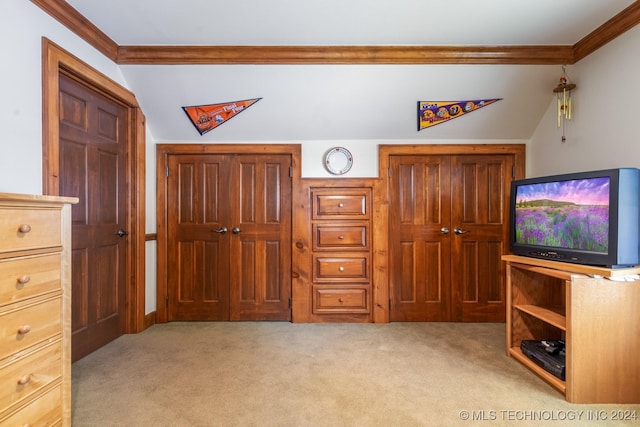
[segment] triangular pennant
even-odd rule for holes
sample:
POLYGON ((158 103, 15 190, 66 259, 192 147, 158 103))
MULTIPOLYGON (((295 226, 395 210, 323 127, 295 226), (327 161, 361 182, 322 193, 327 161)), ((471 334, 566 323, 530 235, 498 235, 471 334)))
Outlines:
POLYGON ((498 101, 503 98, 496 98, 494 99, 455 101, 418 101, 418 131, 457 118, 498 101))
POLYGON ((201 135, 217 127, 246 109, 258 101, 263 98, 252 99, 225 103, 182 107, 185 112, 193 124, 201 135))

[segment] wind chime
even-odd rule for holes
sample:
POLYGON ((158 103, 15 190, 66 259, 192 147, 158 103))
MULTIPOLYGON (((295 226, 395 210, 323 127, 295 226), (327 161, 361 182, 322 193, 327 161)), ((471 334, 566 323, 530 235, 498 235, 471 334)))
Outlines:
POLYGON ((566 121, 571 120, 572 114, 572 106, 571 91, 576 88, 576 85, 571 82, 567 76, 565 66, 561 67, 563 71, 558 84, 553 90, 557 97, 557 124, 558 128, 562 127, 562 136, 561 140, 564 144, 566 140, 565 133, 565 125, 566 121))

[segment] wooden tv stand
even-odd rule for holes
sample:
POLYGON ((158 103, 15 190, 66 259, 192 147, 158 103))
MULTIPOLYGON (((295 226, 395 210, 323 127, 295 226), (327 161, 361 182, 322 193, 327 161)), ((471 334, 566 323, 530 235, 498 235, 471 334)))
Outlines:
POLYGON ((625 276, 640 274, 640 268, 620 269, 611 269, 530 258, 505 254, 507 295, 506 346, 507 354, 520 362, 552 386, 565 395, 566 400, 573 403, 612 403, 625 404, 640 403, 640 280, 624 281, 625 276), (527 340, 564 339, 566 346, 566 381, 562 380, 541 368, 520 351, 520 342, 527 340))

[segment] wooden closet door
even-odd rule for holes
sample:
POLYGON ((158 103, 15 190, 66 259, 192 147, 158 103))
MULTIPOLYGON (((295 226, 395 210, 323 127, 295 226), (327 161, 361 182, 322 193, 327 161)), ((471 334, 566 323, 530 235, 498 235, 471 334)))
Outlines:
POLYGON ((450 321, 451 292, 450 281, 450 242, 451 236, 449 230, 451 222, 450 156, 433 156, 418 155, 414 156, 391 156, 389 184, 390 188, 389 231, 389 241, 391 296, 390 321, 450 321))
POLYGON ((168 224, 167 251, 169 263, 175 263, 168 271, 168 320, 291 320, 291 198, 290 155, 224 155, 194 154, 190 155, 170 155, 168 162, 167 220, 168 224))
POLYGON ((230 251, 229 225, 231 218, 231 201, 229 189, 230 181, 229 156, 221 155, 171 155, 168 159, 168 190, 167 194, 168 224, 168 239, 167 258, 171 265, 168 269, 168 320, 229 320, 229 273, 230 251))
POLYGON ((501 257, 508 249, 508 213, 509 189, 514 164, 512 156, 502 155, 462 155, 452 157, 452 252, 452 256, 453 320, 473 322, 479 321, 492 322, 504 322, 506 313, 504 269, 501 257))
POLYGON ((230 231, 231 259, 230 320, 291 320, 290 300, 291 294, 291 208, 292 180, 290 176, 291 156, 275 154, 271 155, 246 155, 235 155, 231 164, 231 188, 232 213, 230 231))
POLYGON ((389 160, 390 169, 389 184, 390 204, 389 209, 390 321, 484 321, 501 322, 505 320, 505 286, 501 255, 505 253, 508 235, 508 194, 513 164, 513 155, 392 155, 389 160))

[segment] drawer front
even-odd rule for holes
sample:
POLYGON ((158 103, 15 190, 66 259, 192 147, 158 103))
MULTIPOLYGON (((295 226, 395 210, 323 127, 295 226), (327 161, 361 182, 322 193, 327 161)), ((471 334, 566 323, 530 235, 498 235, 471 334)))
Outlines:
POLYGON ((57 385, 40 397, 32 404, 24 407, 11 415, 7 419, 2 419, 0 414, 0 425, 15 426, 53 426, 62 425, 62 389, 61 385, 57 385))
POLYGON ((313 208, 312 213, 313 219, 327 219, 331 218, 352 219, 369 219, 370 190, 366 189, 360 189, 356 190, 352 189, 333 189, 329 190, 312 190, 312 200, 313 208))
POLYGON ((61 246, 61 216, 62 214, 60 209, 32 209, 0 208, 0 253, 7 252, 61 246))
POLYGON ((60 296, 34 304, 26 305, 18 309, 16 308, 4 312, 0 312, 0 361, 10 355, 51 338, 61 333, 61 305, 62 301, 60 296), (21 328, 24 332, 20 333, 21 328))
POLYGON ((53 344, 26 356, 13 363, 3 367, 0 371, 0 412, 6 410, 10 407, 33 396, 44 388, 61 378, 62 374, 62 345, 60 340, 53 344))
POLYGON ((370 309, 368 292, 367 288, 330 288, 319 286, 314 286, 314 296, 313 311, 315 314, 332 313, 369 313, 370 309))
POLYGON ((0 261, 0 306, 9 303, 18 301, 35 296, 61 288, 61 255, 58 253, 47 255, 12 259, 0 261))
POLYGON ((337 249, 350 250, 368 250, 368 228, 366 225, 358 226, 334 226, 314 224, 314 250, 333 250, 337 249))
POLYGON ((368 256, 362 255, 363 256, 343 257, 332 257, 314 256, 314 280, 317 282, 369 282, 368 265, 368 256))

